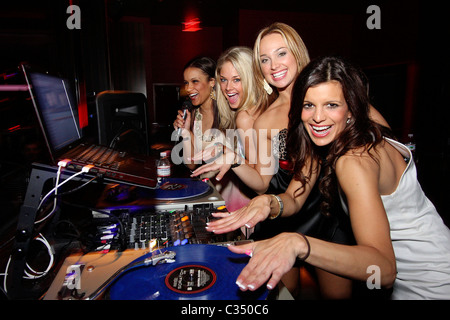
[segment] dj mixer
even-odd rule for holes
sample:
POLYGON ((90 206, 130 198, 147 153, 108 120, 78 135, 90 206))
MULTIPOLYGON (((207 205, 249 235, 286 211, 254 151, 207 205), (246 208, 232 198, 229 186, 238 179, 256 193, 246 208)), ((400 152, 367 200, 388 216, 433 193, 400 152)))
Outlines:
POLYGON ((161 182, 157 188, 152 190, 118 185, 109 187, 100 198, 93 213, 95 228, 95 247, 93 251, 123 250, 130 249, 147 249, 194 244, 217 244, 241 240, 240 231, 223 235, 216 235, 206 230, 206 223, 213 219, 212 212, 226 211, 225 201, 209 181, 196 180, 185 178, 168 178, 161 182))
POLYGON ((231 241, 241 241, 240 232, 217 235, 207 231, 205 228, 207 223, 215 218, 210 213, 225 210, 225 207, 214 208, 212 204, 207 205, 203 204, 198 204, 190 208, 186 205, 184 210, 141 210, 137 212, 131 212, 127 209, 117 210, 110 211, 110 217, 106 218, 97 218, 95 239, 96 245, 95 251, 102 251, 128 249, 147 249, 160 248, 192 244, 225 244, 231 241))

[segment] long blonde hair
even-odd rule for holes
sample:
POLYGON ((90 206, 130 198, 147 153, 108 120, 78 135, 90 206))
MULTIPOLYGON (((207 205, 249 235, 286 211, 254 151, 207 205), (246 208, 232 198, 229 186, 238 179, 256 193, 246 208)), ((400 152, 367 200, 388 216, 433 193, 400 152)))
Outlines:
MULTIPOLYGON (((275 22, 260 31, 255 42, 253 52, 253 68, 257 84, 263 89, 264 83, 264 76, 262 72, 260 61, 260 45, 261 39, 270 34, 277 33, 282 36, 288 48, 294 56, 297 62, 298 75, 301 71, 310 61, 309 53, 302 39, 295 29, 286 24, 279 22, 275 22)), ((266 93, 262 96, 261 103, 266 106, 262 108, 267 108, 269 104, 270 98, 266 93)))
POLYGON ((223 66, 226 62, 230 62, 236 70, 240 77, 243 92, 241 99, 241 103, 237 110, 232 110, 229 105, 228 101, 220 89, 220 85, 218 85, 219 88, 217 98, 217 103, 221 117, 230 117, 229 121, 225 121, 229 124, 230 128, 235 128, 235 117, 237 113, 246 110, 248 110, 259 104, 259 100, 263 93, 262 87, 258 86, 256 83, 252 66, 253 63, 252 58, 252 51, 250 48, 242 46, 236 46, 228 49, 219 57, 216 70, 216 83, 220 84, 220 73, 223 66))

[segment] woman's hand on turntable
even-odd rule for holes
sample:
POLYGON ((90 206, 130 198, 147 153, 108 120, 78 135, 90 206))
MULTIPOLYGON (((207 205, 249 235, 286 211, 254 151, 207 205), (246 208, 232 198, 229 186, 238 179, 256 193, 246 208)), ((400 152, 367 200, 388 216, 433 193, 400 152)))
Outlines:
POLYGON ((220 143, 216 143, 213 145, 208 147, 194 155, 191 159, 191 161, 197 161, 201 160, 207 163, 201 166, 192 172, 191 177, 195 177, 207 172, 219 170, 218 174, 216 176, 216 180, 220 181, 226 173, 231 167, 235 158, 235 153, 230 149, 220 143))
POLYGON ((242 271, 238 277, 236 283, 242 291, 248 290, 253 291, 257 289, 267 282, 266 286, 270 290, 274 288, 285 274, 293 267, 297 256, 303 256, 302 250, 305 246, 305 241, 303 237, 295 233, 281 233, 273 238, 238 246, 228 246, 229 250, 235 253, 249 255, 251 258, 246 266, 242 271))
POLYGON ((269 215, 271 209, 270 204, 271 200, 270 195, 261 195, 254 198, 245 206, 231 213, 225 212, 217 212, 211 214, 216 218, 222 218, 211 222, 207 223, 207 230, 214 233, 219 234, 230 232, 244 226, 250 229, 254 227, 257 223, 266 219, 269 215))

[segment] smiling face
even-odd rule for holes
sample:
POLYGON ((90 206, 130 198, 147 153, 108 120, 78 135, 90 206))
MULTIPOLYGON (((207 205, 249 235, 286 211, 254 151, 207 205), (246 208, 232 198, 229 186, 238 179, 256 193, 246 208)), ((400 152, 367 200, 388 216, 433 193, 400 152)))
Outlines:
POLYGON ((260 44, 260 64, 262 72, 267 82, 280 89, 286 88, 293 83, 298 73, 297 61, 285 42, 282 36, 278 33, 272 33, 262 37, 260 44))
POLYGON ((337 139, 337 138, 347 125, 347 120, 352 117, 344 96, 341 84, 337 81, 328 81, 309 88, 306 93, 303 104, 301 118, 306 129, 312 141, 319 146, 325 146, 337 139))
POLYGON ((194 106, 198 106, 201 105, 210 98, 210 94, 213 87, 214 87, 215 81, 213 78, 209 78, 202 70, 194 67, 188 67, 184 72, 184 83, 185 89, 189 96, 194 106))
POLYGON ((223 65, 220 71, 220 87, 222 92, 228 101, 232 109, 236 109, 240 107, 243 95, 242 83, 240 76, 235 68, 231 62, 227 61, 223 65))

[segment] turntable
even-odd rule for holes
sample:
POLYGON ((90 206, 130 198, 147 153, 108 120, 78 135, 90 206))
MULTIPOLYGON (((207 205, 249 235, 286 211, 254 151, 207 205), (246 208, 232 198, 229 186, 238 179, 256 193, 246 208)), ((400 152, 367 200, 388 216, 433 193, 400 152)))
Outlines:
POLYGON ((265 286, 254 292, 249 291, 241 292, 235 282, 238 276, 249 260, 248 256, 233 253, 223 246, 199 245, 171 247, 151 253, 142 250, 138 251, 128 250, 124 252, 111 252, 107 254, 89 254, 82 256, 72 256, 67 258, 45 296, 43 300, 96 300, 100 299, 121 300, 259 300, 268 298, 268 292, 265 286))
POLYGON ((209 180, 199 180, 188 178, 168 178, 161 181, 156 189, 149 189, 123 185, 109 185, 100 196, 95 206, 100 211, 117 209, 118 208, 127 208, 131 210, 146 208, 157 210, 182 210, 186 208, 192 209, 194 205, 207 205, 215 209, 225 205, 225 201, 209 180))
MULTIPOLYGON (((212 245, 189 245, 191 246, 167 248, 176 256, 171 262, 158 265, 153 268, 138 268, 128 272, 114 282, 108 296, 111 300, 244 300, 266 299, 268 292, 265 286, 254 292, 247 291, 243 292, 239 289, 235 282, 240 273, 250 258, 246 255, 240 255, 233 253, 226 248, 212 245)), ((143 260, 145 256, 137 260, 143 260)))

